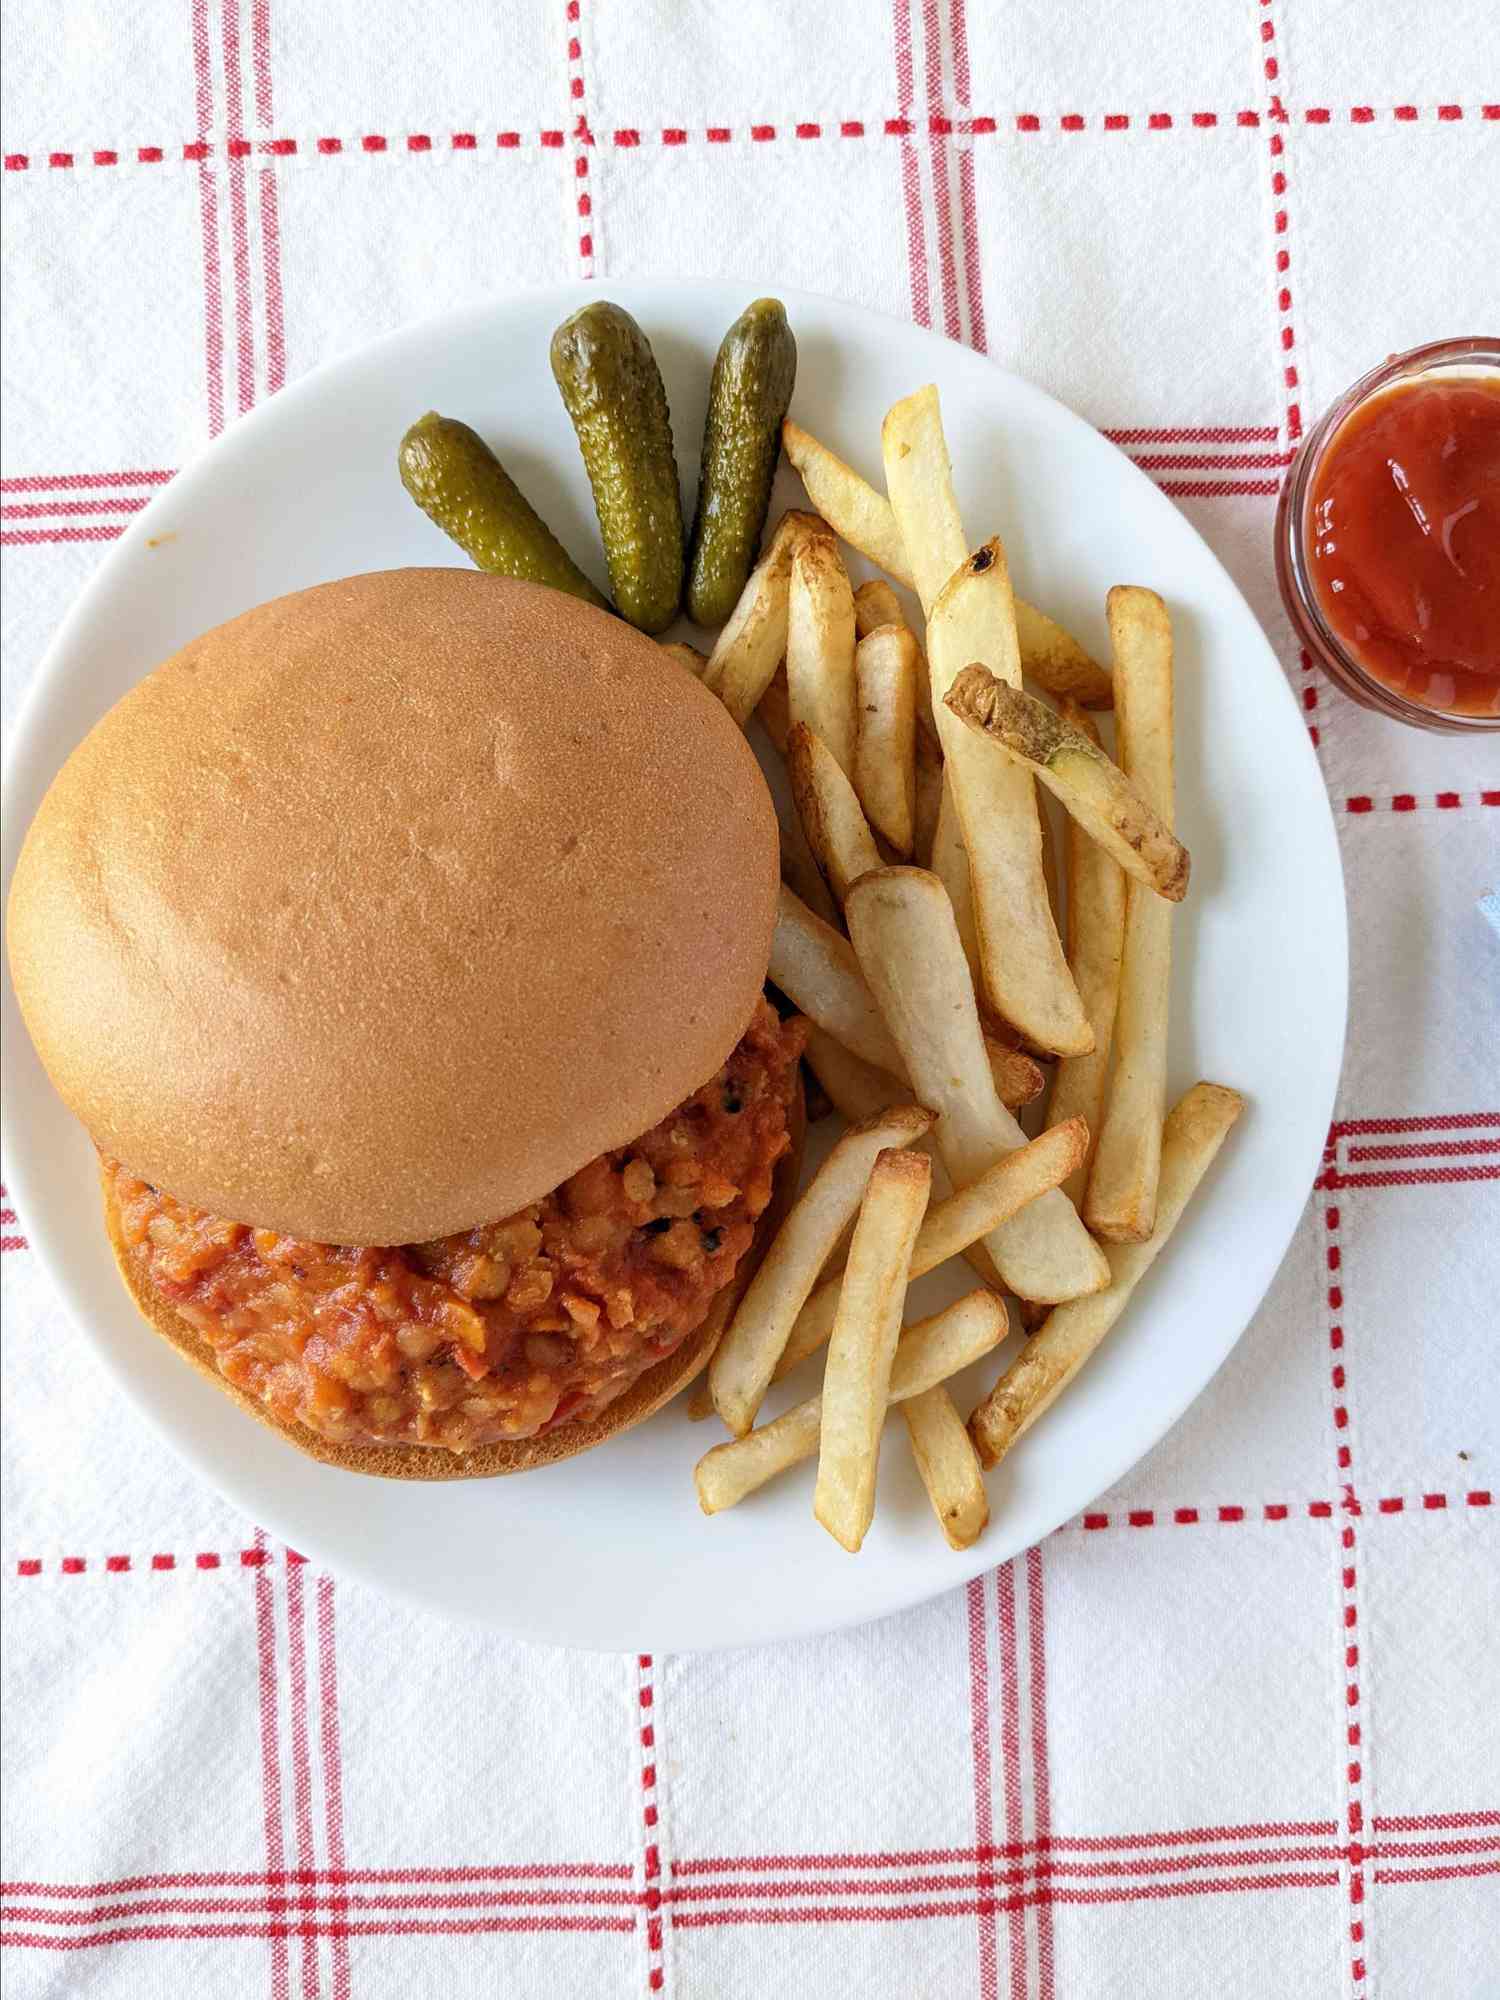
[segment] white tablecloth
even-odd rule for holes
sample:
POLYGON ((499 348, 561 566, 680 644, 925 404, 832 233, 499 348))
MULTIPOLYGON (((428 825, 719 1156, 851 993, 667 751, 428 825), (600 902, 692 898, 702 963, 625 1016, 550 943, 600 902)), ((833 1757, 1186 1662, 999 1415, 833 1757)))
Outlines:
POLYGON ((430 1623, 302 1564, 176 1466, 97 1375, 29 1259, 23 1218, 4 1211, 5 1990, 12 1995, 603 1995, 1180 1996, 1467 2000, 1500 1994, 1499 1510, 1500 942, 1475 907, 1500 876, 1500 752, 1484 741, 1401 730, 1348 704, 1299 657, 1274 594, 1269 535, 1279 474, 1302 429, 1350 379, 1395 347, 1494 326, 1500 175, 1500 16, 1491 0, 1418 9, 1350 0, 1136 0, 1136 4, 714 0, 562 0, 503 7, 379 0, 11 0, 5 11, 4 715, 11 718, 52 630, 120 525, 213 434, 306 369, 416 315, 537 281, 692 273, 830 291, 933 324, 1040 382, 1110 433, 1173 495, 1248 592, 1305 707, 1339 825, 1352 914, 1351 1040, 1325 1171, 1266 1305, 1208 1394, 1118 1489, 1029 1555, 896 1621, 810 1643, 707 1658, 601 1658, 537 1650, 430 1623))

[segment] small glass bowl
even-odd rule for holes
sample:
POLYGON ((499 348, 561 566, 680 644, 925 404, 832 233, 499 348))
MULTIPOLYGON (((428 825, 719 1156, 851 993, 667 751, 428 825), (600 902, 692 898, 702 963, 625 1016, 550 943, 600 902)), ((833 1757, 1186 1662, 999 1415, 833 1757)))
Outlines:
POLYGON ((1362 377, 1322 415, 1304 439, 1282 486, 1275 527, 1275 563, 1281 597, 1299 640, 1333 682, 1353 700, 1392 719, 1435 731, 1459 733, 1500 729, 1500 717, 1457 714, 1427 707, 1394 691, 1369 673, 1331 630, 1323 617, 1307 562, 1306 514, 1323 451, 1350 415, 1363 404, 1402 381, 1429 374, 1480 375, 1500 371, 1500 337, 1475 336, 1434 342, 1391 357, 1362 377))

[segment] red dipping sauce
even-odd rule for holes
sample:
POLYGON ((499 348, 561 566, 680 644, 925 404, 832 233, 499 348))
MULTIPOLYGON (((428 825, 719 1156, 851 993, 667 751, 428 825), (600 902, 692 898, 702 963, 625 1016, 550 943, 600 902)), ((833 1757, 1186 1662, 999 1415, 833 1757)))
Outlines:
POLYGON ((1438 341, 1392 356, 1359 380, 1312 424, 1291 464, 1278 505, 1274 547, 1278 584, 1306 666, 1315 662, 1351 699, 1387 717, 1449 734, 1500 730, 1500 336, 1469 336, 1438 341))
POLYGON ((1330 631, 1370 674, 1398 694, 1431 709, 1469 716, 1500 716, 1500 377, 1435 375, 1402 382, 1354 408, 1330 438, 1313 471, 1304 523, 1307 567, 1319 608, 1330 631))

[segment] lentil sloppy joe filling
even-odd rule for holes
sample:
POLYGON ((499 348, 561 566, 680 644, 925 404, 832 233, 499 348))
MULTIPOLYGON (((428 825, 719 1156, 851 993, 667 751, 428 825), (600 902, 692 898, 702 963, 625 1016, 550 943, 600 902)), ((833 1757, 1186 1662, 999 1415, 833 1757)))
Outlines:
POLYGON ((357 1249, 302 1241, 190 1208, 107 1160, 104 1168, 127 1244, 142 1253, 156 1287, 213 1352, 220 1373, 274 1415, 339 1444, 424 1444, 459 1452, 593 1418, 701 1325, 716 1295, 731 1281, 771 1195, 774 1167, 789 1146, 788 1115, 802 1039, 800 1026, 780 1023, 763 999, 738 1045, 717 1074, 632 1145, 600 1155, 551 1193, 502 1220, 429 1243, 357 1249))

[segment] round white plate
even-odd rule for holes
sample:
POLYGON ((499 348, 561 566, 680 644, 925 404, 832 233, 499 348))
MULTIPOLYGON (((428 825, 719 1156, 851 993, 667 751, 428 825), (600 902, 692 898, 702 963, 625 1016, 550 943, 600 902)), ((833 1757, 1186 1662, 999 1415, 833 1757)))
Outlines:
MULTIPOLYGON (((811 1519, 810 1473, 784 1478, 735 1511, 707 1520, 695 1506, 691 1468, 716 1431, 675 1409, 589 1455, 521 1478, 411 1486, 350 1476, 308 1460, 242 1414, 144 1327, 121 1288, 98 1215, 90 1144, 50 1091, 5 991, 6 1171, 30 1239, 84 1338, 169 1445, 258 1524, 330 1567, 433 1609, 537 1640, 602 1649, 696 1649, 801 1635, 877 1617, 931 1596, 1026 1547, 1082 1508, 1148 1449, 1201 1391, 1257 1307, 1292 1235, 1328 1130, 1345 1020, 1346 928, 1335 832, 1305 728, 1265 637, 1215 557, 1156 487, 1080 418, 980 357, 917 328, 819 297, 784 293, 800 349, 795 413, 867 473, 879 476, 879 423, 888 404, 927 380, 938 383, 970 540, 1000 532, 1021 588, 1105 656, 1104 592, 1118 580, 1153 584, 1171 604, 1176 635, 1178 815, 1195 867, 1174 942, 1171 1092, 1202 1076, 1239 1087, 1250 1106, 1171 1244, 1101 1354, 991 1480, 992 1526, 971 1552, 949 1552, 930 1514, 898 1429, 887 1435, 876 1520, 861 1556, 850 1558, 811 1519)), ((98 717, 151 666, 199 632, 271 596, 358 571, 458 559, 400 488, 394 451, 406 423, 433 406, 477 426, 567 545, 588 562, 598 543, 576 445, 549 373, 550 331, 589 294, 573 289, 533 292, 409 328, 316 373, 238 423, 132 522, 59 632, 11 745, 5 869, 55 769, 98 717)), ((650 334, 667 382, 689 496, 712 354, 751 288, 638 283, 612 288, 650 334)), ((996 1370, 993 1361, 961 1387, 973 1402, 996 1370)), ((775 504, 806 504, 784 470, 775 504)))

